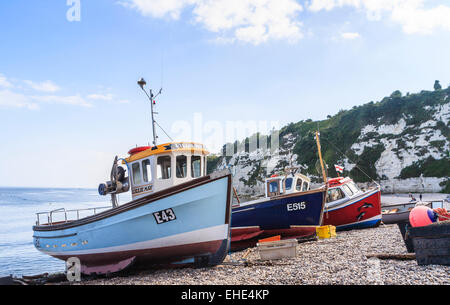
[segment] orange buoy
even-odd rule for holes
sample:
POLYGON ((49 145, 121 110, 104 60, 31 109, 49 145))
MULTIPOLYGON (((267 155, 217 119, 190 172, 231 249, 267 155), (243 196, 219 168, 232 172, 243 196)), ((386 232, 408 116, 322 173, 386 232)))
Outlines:
POLYGON ((409 219, 412 226, 413 227, 417 227, 426 226, 430 224, 431 224, 437 220, 437 216, 433 210, 425 206, 415 206, 411 211, 409 215, 409 219))

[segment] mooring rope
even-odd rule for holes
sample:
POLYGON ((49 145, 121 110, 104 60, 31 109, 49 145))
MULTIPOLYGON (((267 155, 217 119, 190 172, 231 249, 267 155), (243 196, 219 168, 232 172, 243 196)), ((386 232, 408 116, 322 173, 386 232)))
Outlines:
POLYGON ((376 181, 360 168, 357 164, 357 162, 355 162, 351 159, 344 153, 332 142, 326 138, 322 136, 322 138, 326 140, 340 153, 350 161, 355 164, 356 169, 357 168, 373 182, 375 182, 379 187, 379 185, 376 181))

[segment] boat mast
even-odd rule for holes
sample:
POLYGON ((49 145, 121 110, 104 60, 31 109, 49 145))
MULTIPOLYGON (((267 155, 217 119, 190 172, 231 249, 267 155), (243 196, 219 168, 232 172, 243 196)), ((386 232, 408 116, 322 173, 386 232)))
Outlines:
POLYGON ((320 163, 322 171, 322 173, 325 185, 327 184, 327 177, 323 162, 321 151, 320 139, 320 135, 319 131, 316 131, 316 140, 319 156, 320 163))
POLYGON ((162 88, 160 89, 158 94, 155 96, 152 91, 152 89, 149 90, 149 94, 150 93, 149 95, 144 88, 145 84, 146 86, 146 81, 142 78, 137 82, 138 84, 147 96, 149 98, 151 106, 152 129, 153 135, 153 146, 157 146, 157 141, 156 128, 155 124, 156 122, 154 118, 154 115, 155 113, 153 109, 154 103, 155 103, 154 98, 160 94, 161 94, 162 90, 162 88))

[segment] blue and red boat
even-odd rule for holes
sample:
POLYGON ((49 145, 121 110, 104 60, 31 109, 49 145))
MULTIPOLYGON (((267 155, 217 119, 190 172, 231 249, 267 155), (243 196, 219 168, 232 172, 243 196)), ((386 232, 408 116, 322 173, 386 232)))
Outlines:
POLYGON ((291 238, 305 238, 316 235, 316 227, 324 225, 333 225, 338 230, 365 228, 377 226, 381 223, 381 194, 379 186, 363 192, 350 178, 339 177, 328 179, 325 165, 322 158, 319 138, 320 134, 316 131, 316 138, 324 185, 318 189, 310 190, 310 178, 293 171, 289 174, 281 176, 275 175, 265 180, 265 198, 233 206, 232 215, 232 242, 231 249, 235 250, 255 245, 258 239, 276 235, 280 235, 282 239, 291 238))
POLYGON ((381 222, 382 217, 381 208, 381 194, 379 185, 373 188, 365 191, 361 190, 352 179, 346 177, 328 178, 327 187, 328 186, 326 203, 323 220, 323 225, 331 225, 336 226, 336 230, 360 229, 378 226, 381 222))
POLYGON ((233 206, 232 210, 231 235, 231 250, 237 250, 256 245, 259 239, 277 235, 281 235, 281 239, 304 238, 315 236, 316 232, 316 227, 321 225, 326 193, 326 189, 309 190, 310 179, 305 176, 300 174, 290 174, 285 176, 272 176, 266 180, 266 197, 262 199, 242 203, 233 206))

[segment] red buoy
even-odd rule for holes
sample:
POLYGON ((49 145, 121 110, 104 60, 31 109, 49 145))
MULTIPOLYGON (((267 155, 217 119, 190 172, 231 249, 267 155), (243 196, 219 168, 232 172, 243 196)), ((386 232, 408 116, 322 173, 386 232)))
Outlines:
POLYGON ((133 155, 146 150, 151 148, 149 147, 151 146, 143 146, 141 147, 137 147, 130 150, 129 151, 128 153, 131 155, 133 155))

